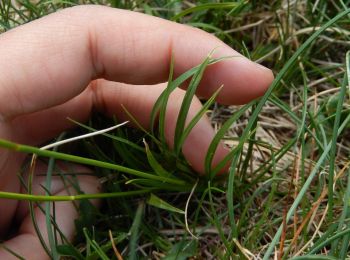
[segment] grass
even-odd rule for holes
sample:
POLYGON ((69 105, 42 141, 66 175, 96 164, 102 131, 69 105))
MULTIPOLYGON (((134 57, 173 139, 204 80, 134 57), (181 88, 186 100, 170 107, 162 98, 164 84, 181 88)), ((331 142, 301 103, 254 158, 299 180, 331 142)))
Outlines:
MULTIPOLYGON (((158 119, 158 127, 149 132, 130 129, 124 127, 79 141, 78 145, 85 152, 77 155, 63 153, 58 146, 56 151, 49 151, 0 140, 1 147, 48 158, 54 168, 55 158, 94 166, 104 185, 103 194, 80 194, 73 196, 50 196, 50 171, 46 182, 47 195, 19 194, 0 192, 0 197, 33 201, 46 201, 47 224, 50 228, 50 243, 44 246, 52 258, 99 259, 118 258, 118 254, 127 259, 147 258, 184 259, 189 257, 223 259, 271 259, 345 259, 350 257, 349 243, 350 239, 349 205, 350 193, 350 101, 350 70, 349 37, 350 1, 308 1, 271 1, 267 6, 266 1, 111 1, 68 1, 39 1, 35 4, 25 0, 15 6, 6 1, 0 3, 0 30, 4 31, 62 8, 83 3, 104 4, 146 13, 198 27, 212 33, 253 60, 264 64, 275 70, 276 78, 269 90, 262 98, 247 105, 226 107, 214 103, 215 96, 204 103, 204 108, 189 126, 184 124, 190 102, 206 67, 213 62, 221 62, 210 58, 177 78, 170 73, 168 87, 157 102, 152 115, 152 127, 158 119), (181 147, 191 128, 205 112, 209 115, 217 133, 206 156, 206 176, 199 179, 181 155, 181 147), (77 222, 78 233, 74 243, 57 244, 56 237, 62 235, 55 225, 55 215, 48 214, 57 200, 79 201, 81 216, 77 222), (176 126, 174 151, 169 150, 164 141, 164 119, 167 100, 171 92, 187 79, 192 79, 176 126), (233 149, 226 161, 231 161, 231 170, 228 179, 214 178, 225 162, 213 171, 210 167, 214 151, 220 140, 233 149), (103 208, 95 209, 86 199, 104 198, 103 208)), ((96 115, 70 135, 94 131, 119 122, 96 115)))

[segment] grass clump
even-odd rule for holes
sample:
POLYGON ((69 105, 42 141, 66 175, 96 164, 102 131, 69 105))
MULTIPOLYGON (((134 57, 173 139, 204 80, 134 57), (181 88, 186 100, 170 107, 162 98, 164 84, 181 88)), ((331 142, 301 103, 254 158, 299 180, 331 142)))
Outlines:
MULTIPOLYGON (((170 1, 71 1, 37 1, 36 5, 28 1, 18 1, 15 6, 8 1, 0 2, 0 26, 3 31, 62 8, 83 3, 104 4, 138 11, 198 27, 214 34, 255 61, 264 63, 276 72, 276 78, 268 92, 260 99, 247 105, 226 107, 214 103, 215 96, 204 103, 204 108, 186 128, 185 121, 190 103, 204 71, 211 63, 219 61, 208 58, 201 64, 176 78, 170 73, 168 86, 156 103, 152 116, 152 126, 159 125, 149 132, 122 128, 81 141, 84 152, 78 156, 0 141, 2 147, 50 158, 50 162, 53 166, 56 158, 94 166, 104 186, 104 193, 94 195, 84 194, 63 197, 0 193, 0 197, 36 201, 48 201, 46 210, 48 226, 53 226, 49 245, 44 245, 51 257, 56 259, 62 256, 79 259, 108 259, 119 255, 130 259, 143 258, 185 259, 190 257, 205 258, 226 258, 268 259, 274 256, 280 259, 344 259, 350 256, 349 245, 350 237, 349 214, 350 182, 349 93, 350 55, 347 51, 349 44, 349 1, 271 1, 268 6, 265 1, 170 1), (204 113, 208 113, 217 132, 206 157, 206 176, 201 178, 191 169, 181 153, 181 147, 190 130, 204 113), (56 246, 54 237, 60 232, 54 226, 54 217, 47 213, 55 200, 79 200, 81 216, 77 222, 78 234, 75 242, 56 246), (165 109, 170 93, 189 78, 190 84, 182 105, 175 133, 174 150, 169 150, 165 142, 165 109), (221 139, 232 149, 230 154, 215 170, 210 167, 214 152, 221 139), (227 180, 213 178, 222 166, 230 160, 231 169, 227 180), (97 210, 85 199, 104 198, 104 206, 97 210)), ((117 122, 96 114, 87 125, 80 124, 80 131, 92 131, 117 122)), ((48 175, 47 188, 51 184, 48 175)))

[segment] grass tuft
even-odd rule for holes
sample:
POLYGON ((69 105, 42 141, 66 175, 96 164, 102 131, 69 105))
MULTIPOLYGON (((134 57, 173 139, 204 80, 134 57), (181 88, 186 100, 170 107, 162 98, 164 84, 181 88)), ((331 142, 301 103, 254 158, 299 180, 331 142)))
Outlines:
MULTIPOLYGON (((201 28, 218 37, 251 59, 272 68, 276 74, 273 84, 262 98, 243 106, 222 106, 214 102, 219 90, 208 100, 203 102, 203 109, 188 123, 186 119, 193 96, 207 66, 219 61, 209 57, 200 64, 175 78, 173 71, 174 57, 169 65, 168 85, 155 104, 151 117, 150 131, 122 127, 108 132, 95 130, 118 124, 117 119, 108 119, 101 115, 94 115, 87 124, 75 122, 79 128, 67 134, 77 141, 71 146, 58 146, 52 151, 0 140, 0 147, 47 158, 50 165, 44 190, 46 195, 31 194, 31 183, 22 182, 28 194, 11 193, 0 191, 0 198, 31 201, 32 207, 42 201, 47 202, 43 208, 49 233, 49 244, 42 243, 51 258, 93 259, 126 258, 184 259, 191 258, 216 259, 269 259, 273 256, 278 259, 346 259, 350 257, 349 243, 350 239, 349 205, 350 193, 350 53, 349 0, 331 1, 321 0, 267 1, 117 1, 113 0, 19 1, 0 1, 0 32, 4 31, 61 9, 80 4, 101 4, 141 12, 201 28), (78 195, 50 196, 52 172, 58 159, 88 165, 94 168, 105 190, 100 194, 81 194, 76 183, 78 195), (216 131, 205 158, 205 176, 199 179, 184 157, 181 150, 186 137, 204 114, 208 114, 216 131), (80 217, 77 221, 78 234, 73 244, 69 243, 57 227, 54 211, 54 201, 78 201, 80 217), (185 82, 190 82, 177 122, 174 141, 174 150, 170 150, 165 141, 165 114, 170 94, 185 82), (231 149, 230 154, 213 169, 212 164, 215 151, 221 140, 231 149), (216 174, 228 163, 232 164, 228 178, 222 178, 216 174), (103 198, 103 207, 97 210, 87 200, 103 198)), ((132 121, 137 125, 132 114, 126 111, 132 121)))

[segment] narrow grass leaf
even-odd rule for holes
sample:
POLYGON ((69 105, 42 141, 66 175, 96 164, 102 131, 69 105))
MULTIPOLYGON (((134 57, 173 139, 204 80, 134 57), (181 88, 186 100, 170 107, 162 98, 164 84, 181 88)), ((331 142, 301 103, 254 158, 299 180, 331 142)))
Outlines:
MULTIPOLYGON (((150 118, 150 129, 152 129, 151 133, 154 135, 155 134, 154 127, 157 118, 160 113, 159 118, 159 127, 164 129, 165 127, 165 123, 166 107, 170 94, 178 87, 182 84, 188 79, 197 71, 198 67, 198 66, 195 67, 187 71, 171 82, 168 82, 167 88, 164 90, 155 103, 152 110, 150 118)), ((160 130, 163 131, 165 130, 160 130)))
POLYGON ((182 102, 179 113, 177 119, 174 137, 174 146, 175 154, 179 155, 180 152, 182 147, 180 144, 180 140, 184 130, 187 118, 192 101, 201 80, 205 70, 208 65, 210 61, 210 57, 212 54, 211 52, 199 67, 197 71, 193 76, 190 82, 182 102))
POLYGON ((136 176, 156 180, 162 181, 175 184, 186 184, 184 181, 172 179, 173 178, 168 178, 136 170, 126 167, 114 164, 77 156, 52 151, 42 150, 38 148, 32 146, 17 144, 6 140, 0 139, 0 147, 6 148, 15 151, 27 153, 32 153, 41 156, 53 158, 87 165, 114 170, 130 174, 136 176))
POLYGON ((139 259, 137 257, 137 250, 139 237, 140 229, 140 225, 141 225, 144 208, 144 203, 142 202, 140 202, 136 211, 136 213, 134 217, 134 220, 131 227, 130 232, 129 250, 129 252, 128 259, 133 260, 139 259))
POLYGON ((239 7, 242 3, 242 1, 238 2, 234 2, 218 3, 208 3, 195 6, 187 9, 179 13, 173 17, 172 18, 171 20, 176 21, 180 19, 182 17, 192 13, 197 12, 204 11, 212 9, 233 9, 239 7))
MULTIPOLYGON (((288 116, 294 120, 296 124, 301 125, 301 126, 305 125, 304 114, 303 115, 303 119, 299 119, 297 115, 285 104, 277 97, 273 94, 271 94, 271 96, 269 99, 269 101, 288 114, 288 116)), ((309 127, 305 127, 305 130, 309 133, 311 137, 313 137, 320 148, 322 151, 324 147, 324 146, 319 139, 315 134, 309 127)), ((305 108, 306 110, 307 103, 304 102, 303 110, 302 114, 303 113, 308 111, 304 111, 305 108)), ((297 134, 297 137, 300 137, 300 134, 297 134)))
MULTIPOLYGON (((343 201, 344 203, 342 212, 339 221, 337 232, 339 232, 343 230, 344 226, 347 226, 347 228, 350 228, 350 226, 348 222, 346 225, 346 219, 349 219, 350 215, 350 209, 349 205, 350 199, 350 170, 348 170, 348 178, 346 188, 346 190, 343 201)), ((332 244, 332 248, 334 248, 335 252, 336 252, 335 256, 337 256, 341 259, 345 259, 348 251, 349 245, 350 235, 345 235, 342 240, 343 241, 339 241, 335 240, 332 244), (340 245, 340 251, 338 256, 337 251, 340 245)))
POLYGON ((127 109, 123 104, 121 106, 126 114, 130 119, 136 126, 139 129, 152 139, 155 143, 157 143, 159 142, 157 138, 146 130, 138 121, 127 109))
MULTIPOLYGON (((55 238, 52 224, 51 223, 51 202, 46 202, 45 205, 45 217, 47 232, 50 247, 51 251, 52 257, 54 260, 59 259, 57 251, 56 239, 55 238)), ((55 164, 55 160, 54 158, 50 158, 49 160, 47 172, 46 176, 45 191, 45 195, 48 196, 51 194, 49 192, 51 189, 52 176, 55 164)), ((55 147, 54 150, 57 151, 57 147, 55 147)), ((59 136, 63 138, 63 135, 59 136)), ((53 214, 53 218, 55 219, 55 217, 53 214)))
MULTIPOLYGON (((227 250, 227 254, 230 255, 232 255, 232 245, 227 239, 223 231, 222 226, 220 223, 220 221, 214 205, 212 192, 211 181, 208 181, 208 192, 210 209, 211 209, 212 220, 215 226, 218 231, 220 239, 221 239, 225 246, 227 250)), ((225 257, 225 259, 229 259, 227 258, 225 257)))
POLYGON ((26 260, 25 258, 20 255, 16 252, 14 251, 10 248, 6 246, 2 243, 0 243, 0 249, 2 249, 6 251, 11 255, 18 259, 19 260, 26 260))
POLYGON ((110 259, 103 250, 98 244, 95 240, 91 239, 86 228, 84 228, 83 231, 86 239, 91 246, 98 255, 102 260, 108 260, 110 259))
POLYGON ((350 234, 350 228, 349 228, 340 232, 336 232, 336 234, 324 240, 319 244, 315 247, 310 250, 310 252, 308 252, 308 255, 311 255, 316 253, 323 249, 326 246, 332 243, 333 241, 338 239, 346 235, 350 234))
MULTIPOLYGON (((52 258, 52 254, 46 243, 45 239, 44 239, 38 224, 37 221, 35 212, 34 203, 31 201, 29 201, 29 213, 32 223, 34 229, 37 237, 38 237, 40 243, 47 254, 50 258, 52 258)), ((27 189, 29 197, 32 193, 32 185, 34 176, 34 172, 36 168, 37 156, 33 155, 31 160, 29 172, 28 176, 27 189)), ((36 203, 36 206, 40 207, 40 205, 36 203)))
MULTIPOLYGON (((174 55, 172 52, 169 73, 168 82, 167 86, 163 93, 164 93, 164 95, 159 112, 158 128, 159 130, 159 138, 162 144, 166 146, 166 140, 165 135, 166 123, 165 125, 166 119, 166 113, 168 102, 170 95, 174 89, 170 87, 174 84, 173 80, 174 68, 175 59, 174 61, 174 55)), ((151 126, 153 130, 153 125, 151 125, 151 126)))
POLYGON ((151 192, 149 199, 147 200, 147 204, 148 204, 155 207, 169 211, 178 213, 182 214, 186 214, 184 213, 186 212, 173 206, 160 198, 152 193, 151 192))
MULTIPOLYGON (((234 211, 234 201, 233 197, 234 193, 233 191, 234 187, 235 174, 238 162, 238 156, 235 156, 232 161, 230 167, 228 180, 226 197, 227 197, 228 212, 229 214, 229 220, 231 228, 231 236, 233 236, 233 238, 237 238, 238 234, 237 231, 237 227, 235 222, 234 211)), ((239 148, 235 151, 238 153, 242 153, 242 148, 238 147, 239 148)))
MULTIPOLYGON (((328 187, 328 196, 329 210, 328 212, 330 220, 333 220, 333 209, 334 205, 333 190, 334 176, 336 156, 337 142, 338 134, 337 134, 340 122, 341 115, 342 113, 342 109, 345 98, 347 85, 347 75, 345 74, 342 86, 341 87, 338 99, 338 102, 335 114, 336 114, 335 119, 332 136, 332 144, 330 152, 329 170, 328 187)), ((349 56, 350 52, 349 51, 346 55, 346 61, 348 64, 349 60, 349 56)), ((348 67, 349 65, 350 64, 345 65, 348 67)))
POLYGON ((153 155, 147 143, 144 138, 143 143, 144 141, 144 143, 147 156, 148 161, 150 165, 156 174, 163 177, 170 177, 171 174, 163 168, 161 164, 159 163, 158 162, 153 155))
POLYGON ((300 256, 291 258, 291 260, 336 260, 339 258, 331 257, 333 256, 317 255, 306 255, 304 256, 300 256))
POLYGON ((60 256, 67 256, 72 257, 77 260, 82 260, 86 259, 84 257, 74 246, 65 244, 66 245, 58 245, 57 247, 57 251, 60 256))
MULTIPOLYGON (((160 109, 167 109, 164 105, 167 101, 169 99, 169 95, 177 88, 197 72, 200 66, 201 65, 198 65, 185 72, 171 82, 171 84, 168 84, 167 89, 165 89, 156 101, 153 107, 150 118, 150 126, 151 132, 154 136, 155 135, 154 126, 159 112, 160 114, 160 109)), ((211 65, 226 59, 235 57, 237 56, 232 56, 230 57, 224 57, 211 59, 207 65, 211 65)), ((164 123, 162 123, 159 127, 164 127, 164 123)), ((165 116, 165 112, 166 111, 162 112, 165 116)))
POLYGON ((235 121, 237 121, 249 108, 253 103, 249 103, 241 108, 230 117, 219 130, 214 137, 208 149, 205 159, 205 171, 207 175, 211 179, 215 176, 215 172, 212 172, 211 165, 212 167, 212 161, 217 147, 222 139, 224 138, 225 134, 235 121))
POLYGON ((205 103, 200 110, 193 118, 189 123, 183 132, 178 142, 178 146, 182 148, 183 144, 190 133, 195 126, 199 121, 205 114, 208 110, 210 106, 214 103, 216 98, 223 87, 222 85, 205 103))
POLYGON ((133 191, 127 191, 117 192, 105 193, 89 194, 67 195, 58 195, 54 196, 38 195, 27 194, 7 192, 0 191, 0 198, 6 199, 37 202, 48 201, 46 202, 61 201, 72 201, 90 199, 96 199, 111 198, 122 197, 135 196, 149 193, 155 189, 150 188, 148 189, 139 190, 133 191))

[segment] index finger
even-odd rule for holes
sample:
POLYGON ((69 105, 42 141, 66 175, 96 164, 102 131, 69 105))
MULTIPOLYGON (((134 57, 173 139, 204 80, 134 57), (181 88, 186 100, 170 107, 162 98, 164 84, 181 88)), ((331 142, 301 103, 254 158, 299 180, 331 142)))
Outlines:
MULTIPOLYGON (((80 6, 56 13, 0 35, 0 72, 0 117, 9 118, 61 104, 82 92, 92 79, 100 78, 134 84, 152 84, 166 81, 171 53, 175 55, 175 71, 177 75, 198 64, 215 48, 219 47, 215 53, 216 57, 239 55, 235 51, 211 35, 196 29, 142 14, 99 6, 80 6)), ((239 54, 240 56, 208 67, 198 93, 203 96, 210 96, 218 86, 225 85, 219 96, 218 102, 236 104, 244 103, 263 94, 273 78, 271 71, 250 61, 239 54)))

